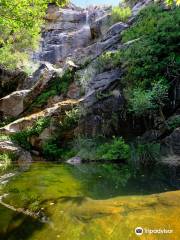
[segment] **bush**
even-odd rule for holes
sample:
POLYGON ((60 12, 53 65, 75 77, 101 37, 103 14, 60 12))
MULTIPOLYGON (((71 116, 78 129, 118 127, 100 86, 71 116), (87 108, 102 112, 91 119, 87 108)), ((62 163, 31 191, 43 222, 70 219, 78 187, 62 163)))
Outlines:
POLYGON ((0 134, 0 141, 7 141, 11 139, 10 136, 6 135, 0 134))
POLYGON ((110 52, 111 51, 107 52, 106 52, 101 55, 97 58, 96 68, 98 69, 98 73, 100 73, 104 71, 104 70, 108 68, 112 69, 110 68, 115 68, 120 65, 120 61, 119 61, 121 53, 120 51, 116 51, 110 52))
POLYGON ((180 63, 179 59, 178 46, 180 39, 179 25, 180 21, 180 10, 178 7, 168 11, 166 11, 161 7, 156 4, 154 4, 142 10, 138 16, 136 22, 128 29, 123 32, 122 39, 124 43, 128 41, 137 40, 127 45, 127 47, 121 50, 121 60, 125 67, 125 74, 123 80, 124 87, 127 93, 126 98, 131 110, 136 114, 138 111, 143 114, 149 110, 151 111, 163 106, 168 98, 168 91, 170 86, 174 87, 178 80, 179 76, 180 63))
POLYGON ((49 98, 54 96, 63 94, 67 94, 67 93, 69 86, 73 80, 73 75, 71 71, 67 70, 62 77, 56 77, 53 79, 52 80, 50 85, 48 88, 48 89, 41 93, 33 103, 31 106, 31 110, 34 107, 41 107, 46 104, 49 98))
POLYGON ((20 132, 18 132, 10 136, 11 139, 16 143, 27 150, 29 150, 31 149, 31 145, 28 140, 28 138, 34 135, 36 135, 38 136, 45 128, 49 126, 50 120, 48 117, 46 118, 41 118, 37 120, 33 127, 27 129, 20 132))
POLYGON ((66 111, 65 110, 65 115, 64 119, 60 122, 60 129, 61 131, 70 129, 74 127, 74 125, 75 127, 79 119, 81 114, 80 109, 81 108, 73 108, 72 110, 66 111))
POLYGON ((45 158, 55 161, 56 160, 65 160, 70 158, 74 156, 75 156, 75 151, 66 146, 67 147, 59 147, 57 138, 51 138, 44 143, 42 147, 42 151, 45 158))
POLYGON ((168 85, 165 81, 161 80, 157 82, 156 81, 153 85, 152 83, 152 89, 150 90, 145 90, 139 87, 134 89, 130 90, 128 98, 129 102, 129 111, 134 113, 134 114, 138 116, 145 115, 158 110, 162 108, 164 104, 164 103, 168 98, 168 85))
POLYGON ((130 150, 129 145, 126 144, 122 137, 119 138, 115 137, 117 138, 113 138, 113 140, 109 143, 102 144, 97 151, 97 155, 99 159, 110 160, 127 160, 130 156, 130 150))
POLYGON ((179 30, 180 14, 180 9, 176 8, 170 11, 165 11, 159 6, 154 4, 142 10, 138 16, 136 23, 130 28, 123 32, 123 36, 122 38, 123 42, 130 41, 136 39, 140 39, 131 44, 123 51, 122 56, 126 64, 126 68, 127 72, 125 80, 124 84, 132 86, 140 86, 146 89, 150 87, 152 82, 161 79, 166 79, 170 81, 178 77, 179 63, 178 45, 180 36, 179 30))
POLYGON ((122 8, 117 6, 115 7, 113 7, 112 12, 112 22, 114 23, 122 21, 125 22, 123 21, 127 21, 127 20, 131 15, 131 11, 130 7, 122 7, 122 8))
POLYGON ((85 160, 117 160, 128 159, 130 156, 130 151, 129 147, 124 141, 122 138, 113 138, 113 140, 109 142, 105 139, 101 137, 97 137, 96 139, 87 138, 83 138, 79 137, 80 138, 75 139, 73 144, 74 148, 74 149, 77 153, 78 156, 85 160))

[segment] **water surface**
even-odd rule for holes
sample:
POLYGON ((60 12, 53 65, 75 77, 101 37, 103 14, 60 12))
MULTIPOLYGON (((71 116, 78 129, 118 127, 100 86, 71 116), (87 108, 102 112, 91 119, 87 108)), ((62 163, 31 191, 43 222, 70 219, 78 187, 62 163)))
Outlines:
MULTIPOLYGON (((174 191, 178 189, 178 183, 176 174, 173 176, 171 169, 157 167, 149 173, 136 175, 126 166, 111 164, 85 164, 74 166, 63 164, 41 163, 34 163, 27 171, 17 171, 17 174, 11 177, 9 182, 1 182, 0 195, 9 194, 3 198, 3 202, 9 206, 13 206, 13 210, 0 205, 0 239, 31 240, 61 239, 66 240, 103 240, 136 239, 134 228, 138 225, 146 227, 151 227, 156 225, 160 227, 170 227, 169 222, 171 220, 172 227, 176 233, 172 239, 178 239, 178 215, 180 214, 178 206, 180 191, 174 191)), ((163 238, 150 238, 153 236, 148 236, 140 239, 165 239, 163 238)))

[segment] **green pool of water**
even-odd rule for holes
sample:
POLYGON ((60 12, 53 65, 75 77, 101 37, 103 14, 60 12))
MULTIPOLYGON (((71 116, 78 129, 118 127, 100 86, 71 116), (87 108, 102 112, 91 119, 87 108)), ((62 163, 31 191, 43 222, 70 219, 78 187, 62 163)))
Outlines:
MULTIPOLYGON (((170 192, 177 189, 177 175, 173 176, 170 169, 156 167, 149 173, 136 175, 126 166, 111 164, 85 164, 73 166, 64 164, 42 163, 33 163, 29 169, 25 171, 19 171, 7 181, 1 181, 0 188, 0 195, 8 194, 2 200, 7 206, 0 205, 0 239, 8 239, 23 240, 27 239, 38 240, 54 239, 73 240, 102 240, 106 239, 119 240, 131 239, 129 234, 134 234, 133 226, 129 223, 136 224, 136 220, 132 220, 140 213, 147 218, 147 223, 152 223, 152 214, 157 205, 162 216, 166 210, 158 201, 157 193, 161 197, 164 192, 169 192, 175 199, 180 191, 170 192), (141 201, 145 201, 142 208, 141 201), (150 194, 156 193, 155 196, 150 194)), ((175 200, 169 204, 168 211, 175 214, 174 219, 177 213, 175 200)), ((170 202, 169 196, 165 195, 170 202)))

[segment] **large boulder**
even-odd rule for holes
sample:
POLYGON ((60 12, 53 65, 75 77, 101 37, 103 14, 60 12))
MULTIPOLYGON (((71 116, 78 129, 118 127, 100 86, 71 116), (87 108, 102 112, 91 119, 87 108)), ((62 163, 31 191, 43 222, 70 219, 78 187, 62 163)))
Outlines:
POLYGON ((27 76, 24 72, 17 70, 14 71, 8 70, 0 66, 0 98, 4 97, 4 96, 9 94, 16 90, 20 89, 20 87, 23 83, 23 82, 27 80, 27 76))
POLYGON ((27 151, 23 149, 11 141, 9 140, 7 141, 0 141, 0 154, 4 153, 9 154, 13 154, 13 155, 15 159, 18 163, 20 167, 24 168, 28 167, 31 162, 32 162, 32 158, 31 154, 27 151))
POLYGON ((169 136, 164 139, 163 139, 162 143, 164 147, 168 149, 168 152, 172 153, 170 154, 180 155, 180 128, 176 128, 169 136))
POLYGON ((53 81, 53 78, 58 76, 59 77, 63 75, 63 70, 61 69, 55 69, 52 65, 48 63, 44 63, 36 70, 31 79, 31 85, 32 87, 28 90, 22 90, 16 91, 5 97, 1 99, 0 100, 0 113, 2 118, 5 117, 16 117, 25 111, 31 104, 36 98, 39 95, 46 89, 47 89, 51 81, 53 81))
POLYGON ((87 92, 83 98, 82 104, 83 102, 84 107, 88 108, 92 106, 97 102, 99 101, 101 97, 99 96, 98 98, 98 93, 102 93, 103 91, 107 91, 110 87, 112 85, 120 80, 122 73, 119 69, 116 69, 101 73, 95 76, 88 84, 87 88, 87 92))
POLYGON ((51 117, 52 118, 61 120, 60 119, 64 116, 66 111, 72 110, 72 108, 76 106, 79 102, 79 100, 65 100, 67 101, 62 101, 53 105, 52 107, 47 108, 44 110, 37 113, 32 114, 25 117, 19 118, 18 120, 14 121, 2 128, 0 128, 0 133, 5 134, 13 134, 17 132, 20 132, 27 129, 29 126, 29 128, 33 126, 39 118, 51 117))
POLYGON ((28 94, 31 91, 29 90, 22 90, 20 91, 16 91, 5 97, 0 99, 0 114, 2 118, 7 117, 16 117, 24 111, 24 99, 28 94))

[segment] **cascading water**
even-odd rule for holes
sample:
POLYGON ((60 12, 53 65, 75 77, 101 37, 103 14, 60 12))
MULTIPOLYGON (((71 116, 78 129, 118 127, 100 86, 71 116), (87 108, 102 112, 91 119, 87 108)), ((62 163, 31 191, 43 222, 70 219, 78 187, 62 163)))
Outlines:
POLYGON ((89 26, 89 11, 87 9, 86 14, 86 21, 85 25, 88 26, 89 26))

